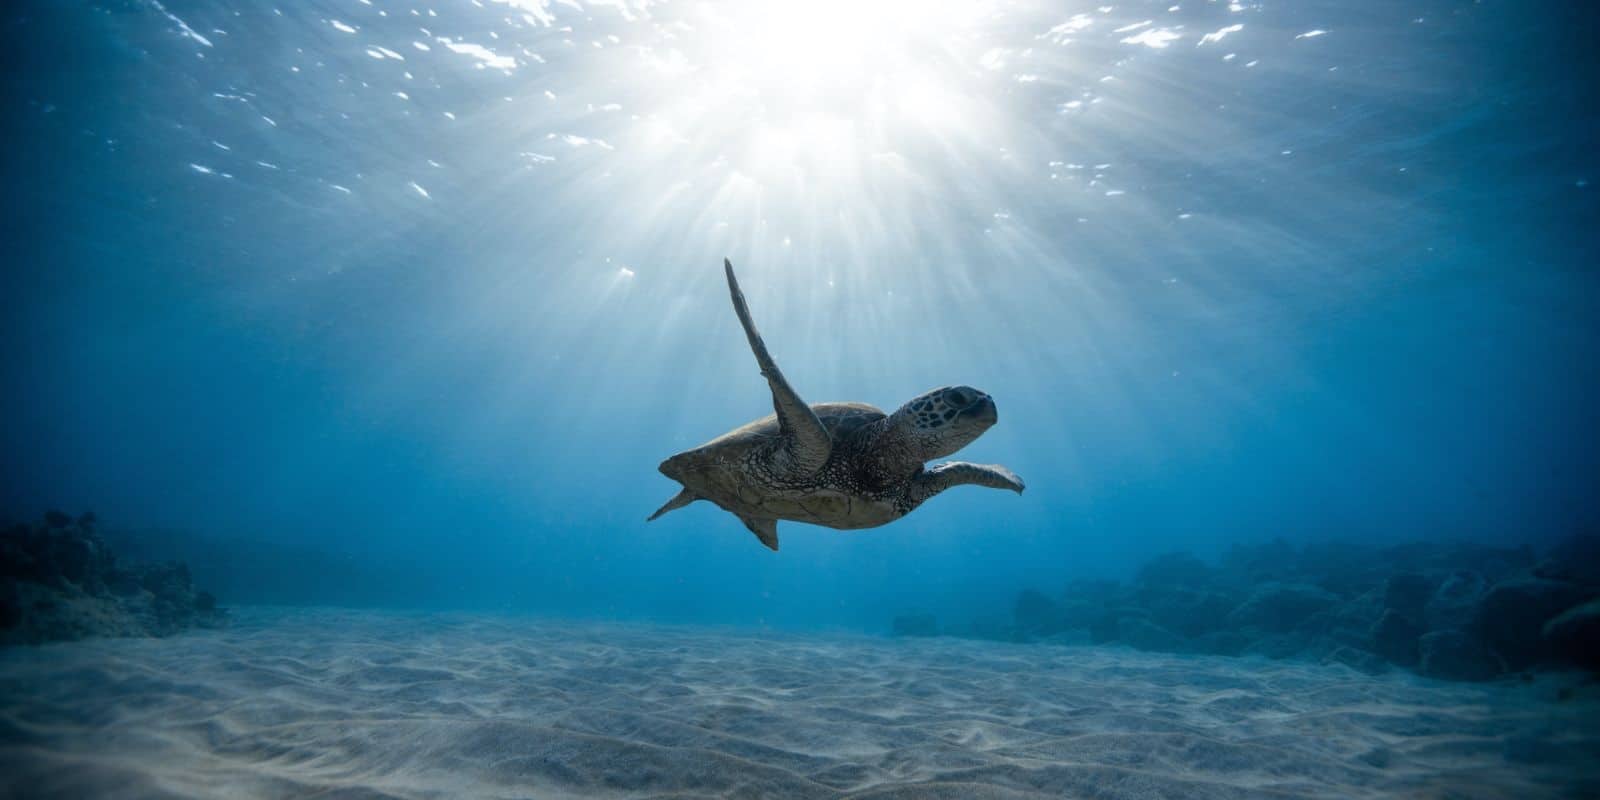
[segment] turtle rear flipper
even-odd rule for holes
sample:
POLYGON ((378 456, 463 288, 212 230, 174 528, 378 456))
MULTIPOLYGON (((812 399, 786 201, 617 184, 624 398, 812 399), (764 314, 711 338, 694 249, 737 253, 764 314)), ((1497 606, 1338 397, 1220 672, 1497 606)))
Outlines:
POLYGON ((768 351, 756 327, 729 260, 725 259, 725 271, 733 305, 763 375, 769 383, 784 445, 776 455, 782 461, 774 466, 791 477, 812 475, 822 468, 831 454, 832 442, 830 435, 809 405, 804 402, 786 380, 768 351))
POLYGON ((775 552, 779 550, 779 543, 775 519, 758 519, 739 515, 740 519, 751 532, 755 534, 762 544, 775 552))
POLYGON ((668 501, 647 518, 647 522, 652 521, 668 512, 681 508, 701 498, 686 487, 668 501))

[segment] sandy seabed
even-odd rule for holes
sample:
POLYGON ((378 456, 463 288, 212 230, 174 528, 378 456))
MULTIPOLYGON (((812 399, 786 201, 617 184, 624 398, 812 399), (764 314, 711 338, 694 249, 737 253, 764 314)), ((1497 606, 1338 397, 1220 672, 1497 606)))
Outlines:
POLYGON ((1156 655, 1114 648, 1017 645, 948 639, 911 640, 666 626, 564 623, 506 617, 246 608, 229 629, 160 640, 104 640, 0 651, 0 795, 11 797, 665 798, 670 797, 833 798, 1597 797, 1600 792, 1600 707, 1589 692, 1562 702, 1551 682, 1480 685, 1436 682, 1401 673, 1372 677, 1343 667, 1260 660, 1156 655))

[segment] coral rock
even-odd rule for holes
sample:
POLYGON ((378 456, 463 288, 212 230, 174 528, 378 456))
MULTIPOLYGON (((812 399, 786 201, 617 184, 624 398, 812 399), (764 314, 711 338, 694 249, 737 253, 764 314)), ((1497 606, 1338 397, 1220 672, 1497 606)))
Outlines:
POLYGON ((1544 625, 1566 610, 1594 596, 1594 592, 1576 584, 1539 578, 1512 579, 1496 585, 1485 594, 1475 613, 1473 629, 1486 645, 1512 670, 1526 669, 1549 656, 1540 634, 1544 625))
POLYGON ((1260 587, 1242 604, 1230 614, 1229 621, 1234 626, 1256 626, 1272 632, 1288 632, 1314 614, 1332 609, 1338 602, 1338 596, 1316 586, 1290 583, 1269 583, 1260 587))
POLYGON ((39 526, 16 525, 0 533, 0 644, 32 644, 97 636, 167 636, 194 626, 220 625, 227 616, 210 595, 195 592, 187 567, 177 563, 120 565, 94 529, 94 515, 84 514, 75 521, 63 512, 50 512, 39 526))
POLYGON ((1592 670, 1600 670, 1600 600, 1593 600, 1568 610, 1547 622, 1541 631, 1549 653, 1557 660, 1585 667, 1592 670))
POLYGON ((1479 681, 1492 679, 1503 671, 1503 665, 1497 661, 1477 638, 1462 630, 1432 631, 1419 639, 1420 662, 1418 671, 1427 676, 1446 679, 1479 681))
POLYGON ((1372 649, 1379 655, 1398 665, 1409 667, 1416 667, 1420 660, 1419 640, 1424 632, 1412 618, 1391 608, 1384 615, 1372 629, 1372 649))

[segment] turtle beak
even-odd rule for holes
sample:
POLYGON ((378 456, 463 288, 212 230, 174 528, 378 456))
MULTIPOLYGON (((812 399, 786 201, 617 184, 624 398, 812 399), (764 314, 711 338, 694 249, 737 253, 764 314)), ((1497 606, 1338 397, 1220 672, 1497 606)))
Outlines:
POLYGON ((991 397, 982 394, 978 400, 961 411, 959 416, 988 425, 992 425, 998 421, 997 407, 991 397))
POLYGON ((676 481, 682 482, 684 454, 677 454, 663 461, 658 468, 661 473, 667 477, 676 481))

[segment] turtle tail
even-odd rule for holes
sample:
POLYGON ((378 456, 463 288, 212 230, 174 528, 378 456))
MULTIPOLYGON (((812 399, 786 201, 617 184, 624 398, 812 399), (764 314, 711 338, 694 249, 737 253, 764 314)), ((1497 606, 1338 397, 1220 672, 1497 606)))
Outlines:
POLYGON ((685 506, 701 498, 686 488, 678 493, 652 514, 646 521, 652 521, 669 512, 685 506))

